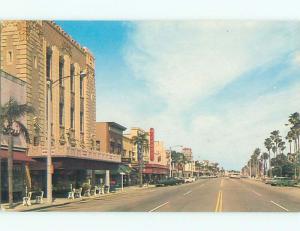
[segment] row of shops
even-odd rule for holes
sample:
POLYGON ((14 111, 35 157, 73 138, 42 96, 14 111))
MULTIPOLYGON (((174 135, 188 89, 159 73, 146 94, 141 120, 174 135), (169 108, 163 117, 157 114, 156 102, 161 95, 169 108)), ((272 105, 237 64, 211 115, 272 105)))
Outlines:
MULTIPOLYGON (((122 177, 124 187, 130 186, 138 184, 139 169, 138 165, 132 166, 129 164, 99 161, 84 159, 59 157, 61 158, 52 158, 53 166, 53 193, 54 197, 66 197, 71 188, 79 188, 86 184, 90 184, 92 187, 107 184, 107 174, 109 174, 109 184, 111 188, 116 187, 121 187, 122 177)), ((14 192, 14 200, 17 201, 21 200, 26 191, 42 191, 46 192, 46 158, 31 158, 27 156, 25 151, 14 151, 14 157, 13 180, 14 184, 13 188, 14 192)), ((166 166, 145 164, 143 171, 143 178, 145 183, 153 183, 169 175, 169 170, 166 166)), ((8 153, 7 150, 1 150, 0 159, 1 157, 1 201, 7 201, 8 197, 7 162, 8 153)))

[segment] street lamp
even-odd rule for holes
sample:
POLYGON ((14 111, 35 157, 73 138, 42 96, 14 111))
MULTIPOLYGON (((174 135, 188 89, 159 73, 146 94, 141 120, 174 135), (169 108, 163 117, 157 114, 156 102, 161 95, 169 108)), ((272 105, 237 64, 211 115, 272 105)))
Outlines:
POLYGON ((169 169, 169 177, 172 177, 173 176, 172 171, 172 148, 179 147, 184 147, 181 145, 173 145, 175 146, 170 146, 169 151, 170 149, 170 162, 169 166, 170 164, 169 169))
POLYGON ((53 170, 51 152, 52 141, 51 138, 51 134, 52 114, 52 91, 53 85, 59 81, 72 77, 79 76, 82 78, 86 76, 86 72, 81 71, 79 75, 66 76, 58 79, 54 81, 49 78, 47 80, 47 89, 48 95, 47 99, 48 107, 48 114, 47 141, 47 190, 47 201, 50 205, 52 202, 52 176, 53 170))

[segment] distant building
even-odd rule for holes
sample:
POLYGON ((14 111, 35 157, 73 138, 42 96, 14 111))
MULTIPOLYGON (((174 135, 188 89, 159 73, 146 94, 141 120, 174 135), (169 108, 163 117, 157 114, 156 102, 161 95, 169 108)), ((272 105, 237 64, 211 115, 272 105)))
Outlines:
POLYGON ((192 149, 190 148, 184 147, 182 150, 182 152, 184 155, 187 161, 192 161, 193 160, 193 156, 192 149))
POLYGON ((133 163, 137 163, 136 155, 135 154, 134 149, 135 151, 134 145, 132 139, 124 135, 123 136, 123 148, 122 159, 122 163, 132 164, 133 163))
POLYGON ((117 154, 121 156, 123 153, 123 133, 126 129, 126 127, 114 122, 97 122, 96 125, 96 142, 99 147, 100 147, 100 151, 101 151, 108 153, 117 154))

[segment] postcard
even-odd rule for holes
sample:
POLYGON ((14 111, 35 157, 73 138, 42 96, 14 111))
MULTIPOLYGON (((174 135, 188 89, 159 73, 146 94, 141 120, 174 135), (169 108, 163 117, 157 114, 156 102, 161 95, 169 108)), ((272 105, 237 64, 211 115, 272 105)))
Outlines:
POLYGON ((4 20, 0 21, 0 91, 0 203, 2 211, 24 212, 30 211, 53 212, 300 212, 300 116, 299 112, 300 92, 300 58, 299 21, 229 20, 194 20, 116 21, 4 20))

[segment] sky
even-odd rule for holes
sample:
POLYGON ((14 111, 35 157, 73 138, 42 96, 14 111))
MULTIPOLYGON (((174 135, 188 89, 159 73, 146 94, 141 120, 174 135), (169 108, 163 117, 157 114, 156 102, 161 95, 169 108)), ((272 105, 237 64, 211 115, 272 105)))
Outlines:
POLYGON ((219 20, 211 21, 199 20, 197 21, 56 21, 61 27, 82 45, 88 47, 96 59, 97 121, 114 121, 128 128, 132 127, 155 128, 155 140, 163 140, 166 148, 175 145, 181 145, 192 148, 194 159, 216 161, 226 169, 241 169, 257 146, 264 150, 263 141, 274 130, 279 130, 284 138, 288 130, 285 125, 290 114, 300 109, 300 23, 295 21, 241 21, 219 20))

